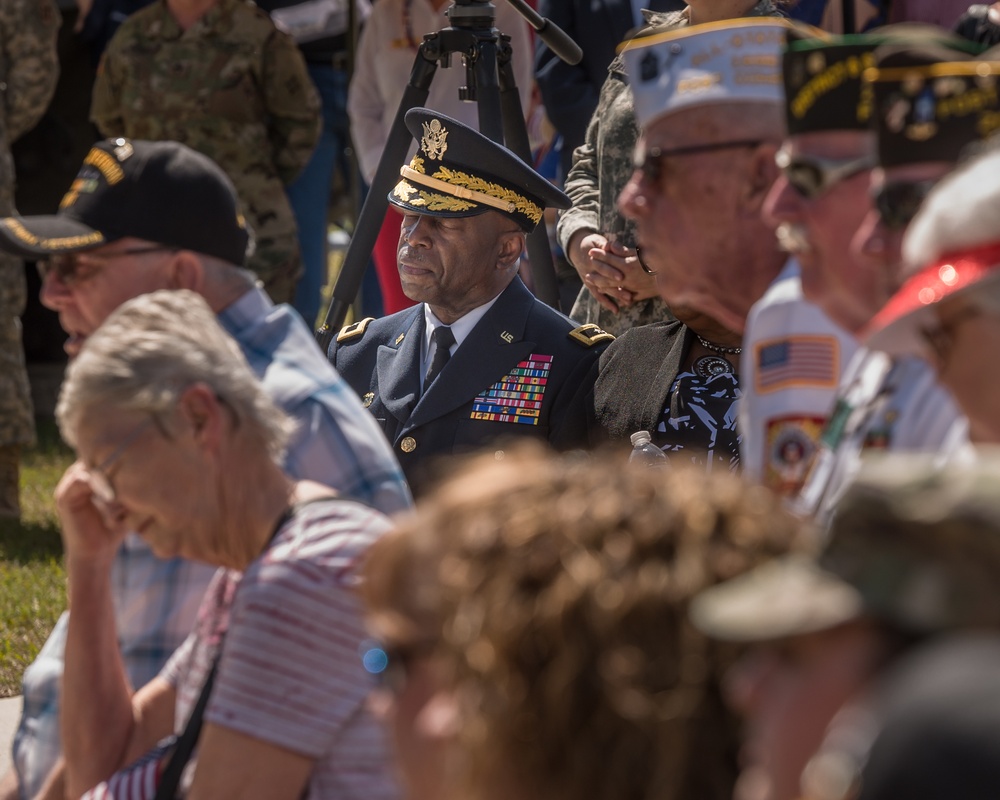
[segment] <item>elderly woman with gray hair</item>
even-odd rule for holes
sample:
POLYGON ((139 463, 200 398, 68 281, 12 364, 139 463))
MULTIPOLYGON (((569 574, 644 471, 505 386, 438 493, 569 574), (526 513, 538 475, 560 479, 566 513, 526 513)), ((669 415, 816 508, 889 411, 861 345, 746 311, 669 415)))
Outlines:
POLYGON ((94 335, 70 367, 57 409, 60 430, 79 456, 55 490, 65 547, 71 609, 63 690, 64 763, 50 778, 44 797, 179 797, 159 782, 178 775, 188 746, 197 742, 196 758, 187 766, 180 795, 188 797, 293 798, 394 797, 380 733, 364 709, 369 683, 356 658, 364 634, 355 593, 358 560, 390 525, 382 515, 313 482, 292 480, 277 466, 292 424, 261 389, 241 355, 200 297, 184 290, 144 295, 120 307, 94 335), (124 531, 136 530, 160 556, 181 555, 221 566, 203 601, 194 631, 158 677, 134 693, 125 678, 117 648, 110 588, 110 565, 124 531))

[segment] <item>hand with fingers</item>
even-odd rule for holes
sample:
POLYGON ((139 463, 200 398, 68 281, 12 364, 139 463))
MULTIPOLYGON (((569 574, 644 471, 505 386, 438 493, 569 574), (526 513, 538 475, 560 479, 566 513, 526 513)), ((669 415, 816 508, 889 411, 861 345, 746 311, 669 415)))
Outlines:
POLYGON ((630 248, 615 240, 613 235, 581 231, 571 239, 569 258, 580 274, 584 284, 601 306, 616 314, 620 309, 657 295, 655 280, 652 273, 643 267, 634 248, 630 248))
POLYGON ((81 461, 76 461, 66 470, 55 490, 54 498, 61 525, 61 531, 67 560, 105 561, 109 564, 113 561, 114 555, 126 532, 124 509, 117 503, 106 504, 99 500, 94 492, 86 465, 81 461))

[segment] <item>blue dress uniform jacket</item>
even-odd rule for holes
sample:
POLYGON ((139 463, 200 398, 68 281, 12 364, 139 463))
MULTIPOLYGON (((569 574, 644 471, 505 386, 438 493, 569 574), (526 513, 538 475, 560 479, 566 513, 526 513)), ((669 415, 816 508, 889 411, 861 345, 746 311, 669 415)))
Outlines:
POLYGON ((558 450, 588 446, 593 423, 591 404, 600 355, 612 337, 591 326, 581 338, 574 337, 574 322, 535 299, 519 279, 515 278, 457 349, 436 381, 420 396, 420 354, 425 329, 423 304, 377 320, 344 329, 330 347, 330 361, 361 397, 386 434, 415 493, 428 481, 428 461, 433 457, 491 447, 523 437, 545 440, 558 450), (502 406, 502 402, 523 402, 522 407, 502 406))

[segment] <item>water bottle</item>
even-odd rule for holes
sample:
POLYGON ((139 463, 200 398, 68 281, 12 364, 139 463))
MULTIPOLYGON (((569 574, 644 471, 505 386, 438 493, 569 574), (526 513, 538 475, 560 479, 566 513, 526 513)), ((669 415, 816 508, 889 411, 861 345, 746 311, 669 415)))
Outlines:
POLYGON ((652 442, 650 431, 641 430, 632 434, 630 438, 633 448, 629 458, 629 463, 641 465, 653 469, 666 468, 668 460, 664 452, 652 442))

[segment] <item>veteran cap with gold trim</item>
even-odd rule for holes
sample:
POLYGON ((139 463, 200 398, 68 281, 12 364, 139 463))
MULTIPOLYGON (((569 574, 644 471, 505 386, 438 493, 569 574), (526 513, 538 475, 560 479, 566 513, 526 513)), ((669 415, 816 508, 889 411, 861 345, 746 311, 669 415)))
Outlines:
POLYGON ((922 43, 910 46, 902 44, 885 45, 875 52, 876 68, 866 75, 873 85, 876 113, 874 118, 880 167, 888 167, 927 162, 957 163, 967 145, 985 139, 1000 129, 1000 96, 997 91, 1000 74, 1000 53, 977 56, 968 50, 970 43, 960 40, 953 47, 944 42, 922 43))
POLYGON ((251 237, 239 207, 236 191, 226 174, 211 159, 176 141, 151 142, 120 138, 101 141, 93 145, 55 215, 0 218, 0 249, 29 259, 90 249, 128 236, 213 256, 235 264, 243 264, 251 237))
POLYGON ((812 132, 838 130, 867 130, 870 124, 873 104, 870 86, 862 80, 865 70, 874 66, 874 51, 881 40, 877 37, 862 35, 834 36, 817 34, 816 29, 797 27, 790 29, 782 58, 787 130, 790 136, 812 132))
POLYGON ((437 112, 424 108, 413 108, 405 114, 405 123, 418 144, 418 150, 408 165, 401 167, 401 178, 387 197, 389 202, 402 209, 420 214, 444 217, 467 217, 494 210, 515 221, 525 232, 531 232, 541 220, 545 208, 568 208, 571 204, 568 197, 508 149, 460 122, 437 112))
POLYGON ((636 118, 642 129, 660 117, 693 107, 714 104, 749 102, 782 103, 780 53, 788 23, 779 18, 744 18, 682 28, 633 39, 623 49, 629 84, 633 93, 636 118))

